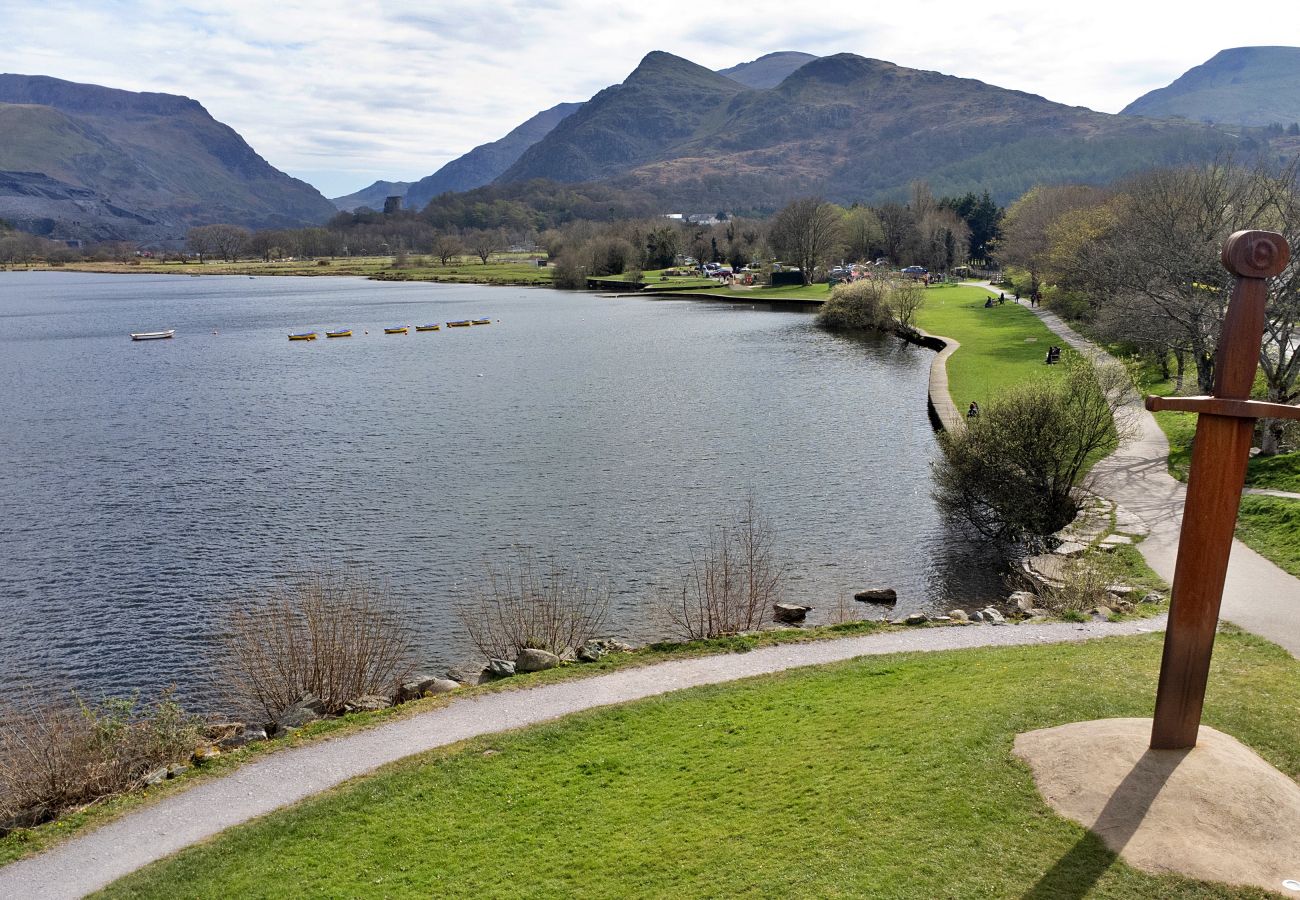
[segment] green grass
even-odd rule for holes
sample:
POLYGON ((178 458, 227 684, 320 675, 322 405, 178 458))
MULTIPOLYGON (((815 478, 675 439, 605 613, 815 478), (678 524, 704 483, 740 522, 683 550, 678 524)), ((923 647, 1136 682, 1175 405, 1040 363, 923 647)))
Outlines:
POLYGON ((1300 500, 1246 494, 1242 499, 1236 533, 1238 539, 1292 575, 1300 578, 1300 500))
POLYGON ((464 689, 451 695, 442 695, 375 712, 359 713, 313 722, 285 738, 255 743, 196 765, 176 779, 139 791, 111 797, 36 828, 19 828, 0 838, 0 866, 40 852, 85 830, 101 826, 124 815, 207 780, 229 774, 246 763, 264 755, 296 747, 329 737, 346 735, 433 709, 468 695, 499 692, 580 678, 682 658, 746 652, 763 647, 816 641, 897 629, 880 620, 853 620, 838 624, 794 629, 778 629, 759 633, 688 642, 662 641, 629 653, 612 653, 594 663, 574 664, 464 689))
MULTIPOLYGON (((1118 898, 1265 897, 1265 893, 1141 873, 1126 866, 1085 830, 1054 815, 1038 796, 1028 770, 1010 754, 1013 737, 1024 731, 1087 719, 1150 715, 1161 649, 1158 634, 1090 643, 878 657, 699 689, 591 713, 408 760, 308 802, 241 827, 109 887, 106 897, 689 897, 1099 897, 1118 898)), ((1217 642, 1204 721, 1240 738, 1293 779, 1300 770, 1300 662, 1251 635, 1223 634, 1217 642)))
POLYGON ((925 302, 916 315, 916 324, 927 332, 956 339, 962 345, 947 361, 950 392, 958 408, 964 410, 972 399, 983 405, 1010 387, 1053 375, 1060 370, 1044 365, 1044 356, 1049 345, 1061 346, 1064 354, 1072 352, 1061 338, 1053 333, 1029 310, 1013 303, 984 308, 989 292, 977 286, 932 286, 925 291, 925 302))

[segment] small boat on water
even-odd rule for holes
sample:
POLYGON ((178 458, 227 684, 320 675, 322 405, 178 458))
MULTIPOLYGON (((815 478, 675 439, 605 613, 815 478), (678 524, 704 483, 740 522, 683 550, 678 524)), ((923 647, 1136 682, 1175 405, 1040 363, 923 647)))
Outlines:
POLYGON ((385 334, 407 334, 410 326, 397 326, 395 327, 387 327, 383 330, 385 334))
POLYGON ((416 331, 420 332, 439 331, 441 326, 438 324, 425 324, 427 325, 416 326, 416 331))
POLYGON ((491 324, 490 318, 480 318, 472 320, 472 325, 484 325, 491 324))
POLYGON ((172 329, 171 330, 152 332, 130 333, 130 338, 134 341, 168 339, 173 338, 176 330, 172 329))
POLYGON ((352 337, 352 329, 339 329, 341 330, 327 331, 325 334, 327 338, 331 338, 352 337))
POLYGON ((473 320, 460 320, 458 321, 450 321, 445 324, 450 328, 459 327, 468 327, 473 324, 473 320))
POLYGON ((317 333, 313 332, 307 333, 292 333, 288 335, 289 341, 308 341, 317 339, 317 333))

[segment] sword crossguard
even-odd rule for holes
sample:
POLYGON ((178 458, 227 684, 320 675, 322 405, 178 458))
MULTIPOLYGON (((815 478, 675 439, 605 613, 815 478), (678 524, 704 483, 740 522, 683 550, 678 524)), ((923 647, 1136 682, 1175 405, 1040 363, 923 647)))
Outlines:
POLYGON ((1167 397, 1151 395, 1145 398, 1145 408, 1152 412, 1168 410, 1241 418, 1259 419, 1264 418, 1300 420, 1300 407, 1270 402, 1234 399, 1209 396, 1167 397))

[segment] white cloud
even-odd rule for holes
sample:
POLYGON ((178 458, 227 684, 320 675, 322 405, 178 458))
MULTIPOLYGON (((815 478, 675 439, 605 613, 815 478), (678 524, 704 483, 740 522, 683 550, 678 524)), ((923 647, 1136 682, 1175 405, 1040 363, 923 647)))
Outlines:
POLYGON ((192 96, 245 137, 269 162, 338 196, 378 178, 413 180, 478 144, 496 139, 530 115, 564 100, 580 100, 625 77, 645 53, 660 48, 717 69, 785 48, 823 54, 846 51, 1037 93, 1061 102, 1112 112, 1227 47, 1257 44, 1300 44, 1300 21, 1289 4, 1265 0, 1251 5, 1249 17, 1224 14, 1220 4, 1182 3, 1177 10, 1109 1, 1059 10, 1021 0, 990 9, 943 0, 925 0, 892 8, 853 2, 826 2, 792 16, 789 4, 757 0, 743 6, 675 1, 616 5, 590 0, 413 3, 372 0, 282 0, 276 3, 224 0, 201 6, 152 0, 1 2, 0 70, 192 96))

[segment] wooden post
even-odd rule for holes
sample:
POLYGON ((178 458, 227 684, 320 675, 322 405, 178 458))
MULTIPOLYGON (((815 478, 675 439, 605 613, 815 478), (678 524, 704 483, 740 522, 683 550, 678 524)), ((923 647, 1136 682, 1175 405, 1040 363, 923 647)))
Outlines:
MULTIPOLYGON (((1268 278, 1279 274, 1288 263, 1290 249, 1282 235, 1258 230, 1234 233, 1225 244, 1221 262, 1237 277, 1224 322, 1216 358, 1214 395, 1206 398, 1178 398, 1177 404, 1148 397, 1148 409, 1179 407, 1201 413, 1197 424, 1158 687, 1151 745, 1154 750, 1192 748, 1196 743, 1222 595, 1256 416, 1276 413, 1277 404, 1257 404, 1248 401, 1257 368, 1265 320, 1268 278)), ((1300 417, 1300 410, 1282 406, 1289 418, 1300 417)))

